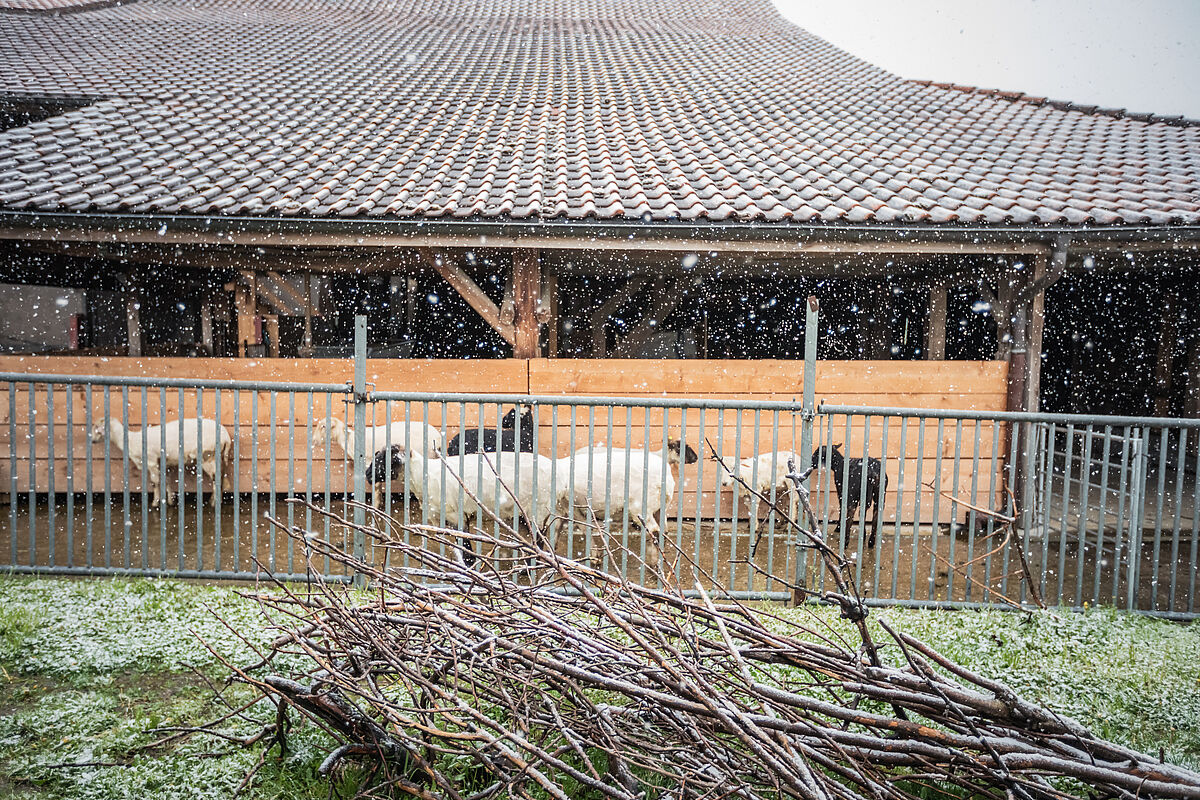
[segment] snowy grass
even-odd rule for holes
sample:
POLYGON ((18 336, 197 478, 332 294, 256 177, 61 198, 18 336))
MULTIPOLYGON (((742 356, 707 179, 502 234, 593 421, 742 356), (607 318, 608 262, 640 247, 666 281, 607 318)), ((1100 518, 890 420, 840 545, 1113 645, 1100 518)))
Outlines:
MULTIPOLYGON (((271 638, 270 623, 252 602, 238 597, 235 588, 164 580, 67 580, 0 577, 0 798, 150 798, 230 797, 261 752, 202 738, 150 751, 139 749, 153 741, 156 726, 197 724, 217 716, 208 686, 186 664, 211 677, 222 677, 222 667, 196 636, 237 661, 251 661, 251 651, 211 614, 213 609, 261 643, 271 638)), ((1164 750, 1169 759, 1194 768, 1200 765, 1200 628, 1096 609, 1083 614, 984 612, 937 612, 890 609, 872 614, 924 640, 975 671, 1005 680, 1020 692, 1079 719, 1103 736, 1149 751, 1164 750)), ((281 760, 273 754, 243 798, 328 798, 331 787, 315 774, 327 744, 311 726, 299 726, 290 737, 294 750, 281 760)), ((845 631, 834 611, 819 608, 820 620, 845 631)), ((771 607, 771 612, 800 620, 808 610, 771 607)), ((343 789, 351 789, 356 775, 342 776, 343 789)))

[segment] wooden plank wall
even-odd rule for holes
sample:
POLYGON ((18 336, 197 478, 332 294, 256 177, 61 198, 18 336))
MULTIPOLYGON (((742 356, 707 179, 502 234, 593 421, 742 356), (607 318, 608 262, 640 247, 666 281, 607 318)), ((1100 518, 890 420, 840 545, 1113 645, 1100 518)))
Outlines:
MULTIPOLYGON (((373 360, 368 361, 368 379, 378 390, 586 396, 664 397, 800 401, 804 364, 790 361, 516 360, 373 360)), ((6 387, 0 394, 0 502, 7 502, 15 468, 17 491, 48 490, 51 402, 53 406, 55 490, 63 492, 69 467, 76 490, 84 489, 88 455, 92 457, 93 489, 103 490, 104 444, 90 444, 86 421, 102 422, 106 410, 118 422, 125 412, 133 428, 179 417, 180 390, 147 389, 131 389, 92 387, 90 397, 82 386, 55 388, 52 398, 43 384, 31 401, 23 386, 10 401, 6 387)), ((327 416, 351 419, 342 396, 280 395, 273 404, 268 392, 220 392, 221 422, 237 435, 239 489, 268 486, 273 439, 276 486, 341 491, 347 484, 348 470, 338 447, 309 448, 310 425, 327 416)), ((1005 362, 824 361, 818 364, 818 402, 951 409, 1002 410, 1005 400, 1005 362)), ((343 383, 351 378, 353 367, 349 360, 0 357, 0 372, 343 383)), ((887 445, 888 494, 884 519, 910 519, 920 496, 925 520, 938 496, 924 484, 940 473, 946 489, 971 486, 976 429, 966 426, 957 467, 954 460, 954 426, 927 426, 922 435, 912 423, 901 451, 899 420, 890 421, 887 445), (903 457, 904 481, 898 470, 903 457)), ((686 440, 706 457, 702 472, 693 464, 683 470, 684 513, 711 516, 716 505, 718 470, 703 442, 707 439, 728 460, 771 450, 773 426, 777 424, 779 450, 799 448, 800 415, 708 410, 687 412, 686 440), (697 498, 697 475, 703 478, 704 490, 697 498)), ((578 409, 575 418, 575 447, 581 447, 591 438, 606 441, 611 413, 613 446, 658 447, 665 431, 679 436, 686 417, 680 409, 578 409)), ((423 418, 452 435, 463 425, 494 425, 503 408, 434 403, 408 406, 409 419, 423 418)), ((539 409, 537 443, 542 454, 564 456, 571 451, 571 411, 563 407, 539 409)), ((979 427, 979 489, 987 491, 992 460, 993 428, 979 427)), ((405 418, 404 405, 376 403, 371 422, 405 418)), ((862 455, 863 420, 853 419, 847 448, 851 455, 862 455)), ((881 425, 875 420, 869 438, 868 453, 876 458, 882 454, 881 425)), ((184 417, 198 416, 196 391, 182 392, 184 417)), ((113 448, 112 490, 120 490, 122 474, 120 452, 113 448)), ((217 393, 203 391, 200 413, 213 417, 217 393)), ((844 418, 834 422, 833 442, 846 440, 844 418)), ((943 497, 938 501, 942 521, 953 511, 943 497)), ((727 515, 733 498, 725 493, 721 516, 727 515)), ((140 478, 131 467, 131 488, 140 489, 140 478)))

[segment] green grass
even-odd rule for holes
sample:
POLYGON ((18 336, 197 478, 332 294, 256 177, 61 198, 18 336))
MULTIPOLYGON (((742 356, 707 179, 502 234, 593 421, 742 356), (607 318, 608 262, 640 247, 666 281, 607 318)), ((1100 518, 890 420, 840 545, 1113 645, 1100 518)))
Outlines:
MULTIPOLYGON (((271 638, 270 621, 231 587, 162 580, 59 580, 0 577, 0 798, 228 798, 262 753, 201 736, 147 752, 157 726, 197 724, 218 715, 209 687, 191 668, 219 680, 225 669, 199 639, 238 662, 251 660, 251 650, 212 615, 214 609, 259 644, 271 638)), ((1023 694, 1073 716, 1106 737, 1146 750, 1164 749, 1169 759, 1195 768, 1200 766, 1200 628, 1098 609, 1081 614, 1019 614, 1004 612, 930 612, 890 609, 872 614, 926 641, 973 670, 1005 680, 1023 694)), ((289 738, 294 750, 282 758, 273 750, 244 798, 328 798, 330 786, 315 775, 328 743, 313 727, 299 725, 289 738)), ((819 609, 821 619, 836 627, 846 627, 830 609, 819 609)), ((771 608, 775 613, 800 618, 807 610, 771 608)), ((352 792, 355 774, 342 775, 340 789, 352 792)), ((248 734, 249 727, 230 725, 224 729, 248 734)))

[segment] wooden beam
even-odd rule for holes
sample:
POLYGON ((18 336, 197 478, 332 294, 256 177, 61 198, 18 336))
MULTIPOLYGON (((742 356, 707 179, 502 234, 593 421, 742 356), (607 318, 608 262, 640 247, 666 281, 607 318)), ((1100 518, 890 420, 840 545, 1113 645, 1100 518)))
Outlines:
POLYGON ((516 333, 513 325, 506 324, 501 320, 499 310, 496 305, 476 283, 445 253, 434 253, 427 249, 421 249, 419 253, 423 261, 455 289, 472 308, 507 342, 514 345, 516 333))
POLYGON ((942 281, 930 285, 930 296, 925 345, 925 360, 946 360, 946 331, 948 308, 948 285, 942 281))
POLYGON ((645 313, 635 326, 618 344, 614 352, 620 356, 631 356, 651 338, 661 327, 662 320, 674 310, 680 298, 677 281, 661 275, 654 282, 650 290, 654 303, 645 313))
POLYGON ((605 326, 608 320, 617 309, 641 290, 648 280, 645 276, 633 276, 628 279, 625 285, 615 292, 590 315, 591 333, 593 341, 591 357, 596 358, 603 358, 607 353, 607 340, 605 326))
POLYGON ((1160 319, 1159 339, 1155 371, 1155 383, 1154 414, 1163 417, 1169 413, 1172 390, 1172 376, 1175 351, 1178 342, 1179 312, 1178 290, 1175 285, 1168 283, 1163 289, 1160 319))
POLYGON ((540 254, 537 250, 521 248, 513 251, 513 278, 515 317, 514 324, 515 336, 513 344, 514 348, 514 358, 523 359, 539 358, 541 354, 540 341, 540 325, 537 318, 537 310, 541 287, 540 254))

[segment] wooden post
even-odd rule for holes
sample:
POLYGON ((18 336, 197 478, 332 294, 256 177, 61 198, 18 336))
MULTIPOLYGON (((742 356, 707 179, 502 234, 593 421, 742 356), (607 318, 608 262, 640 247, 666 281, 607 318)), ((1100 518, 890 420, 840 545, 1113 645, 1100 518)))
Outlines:
POLYGON ((540 255, 538 250, 521 248, 513 250, 513 275, 515 315, 514 326, 513 357, 521 360, 540 357, 540 328, 537 318, 537 309, 541 283, 540 266, 540 255))
POLYGON ((236 286, 234 290, 237 324, 237 332, 238 340, 236 350, 240 357, 247 357, 247 347, 260 344, 260 327, 257 323, 256 314, 256 294, 253 287, 241 286, 236 286))
POLYGON ((1193 330, 1190 344, 1187 353, 1187 391, 1182 415, 1189 418, 1200 418, 1200 331, 1193 330))
POLYGON ((948 308, 948 285, 944 280, 931 284, 928 318, 925 346, 925 360, 944 360, 946 356, 946 328, 948 308))
MULTIPOLYGON (((1044 334, 1045 306, 1045 295, 1046 289, 1043 285, 1032 298, 1028 318, 1028 325, 1025 391, 1025 410, 1036 413, 1040 408, 1040 383, 1044 334)), ((1033 257, 1033 272, 1031 280, 1035 283, 1044 283, 1047 273, 1048 256, 1039 254, 1033 257)))
POLYGON ((279 325, 278 315, 272 314, 263 317, 262 326, 265 330, 267 340, 268 350, 267 355, 272 358, 280 358, 279 325))
POLYGON ((1178 342, 1179 312, 1178 291, 1176 286, 1168 284, 1163 289, 1159 339, 1155 373, 1154 415, 1163 416, 1169 414, 1172 391, 1172 376, 1175 351, 1178 342))
POLYGON ((131 279, 126 279, 127 341, 127 355, 133 357, 140 357, 142 353, 142 330, 140 324, 140 308, 141 302, 138 289, 131 279))
POLYGON ((559 352, 559 335, 560 315, 558 285, 558 275, 552 272, 545 276, 542 303, 544 307, 544 319, 539 318, 541 322, 547 325, 548 340, 547 357, 556 358, 559 352))
POLYGON ((200 328, 201 350, 206 356, 214 356, 213 317, 213 297, 207 293, 202 302, 200 310, 200 328))
POLYGON ((892 360, 892 327, 891 323, 893 303, 893 297, 891 286, 885 283, 879 287, 875 293, 874 323, 871 327, 871 336, 870 357, 877 360, 892 360))

